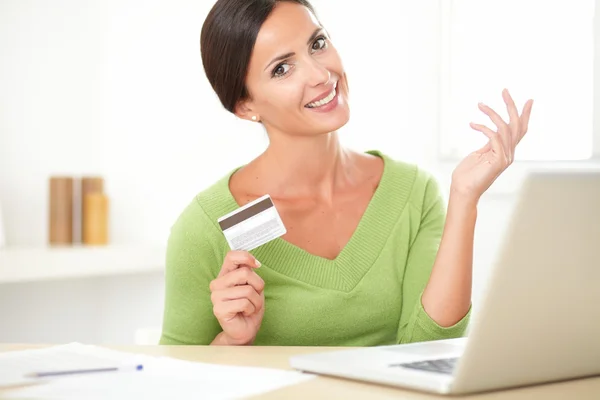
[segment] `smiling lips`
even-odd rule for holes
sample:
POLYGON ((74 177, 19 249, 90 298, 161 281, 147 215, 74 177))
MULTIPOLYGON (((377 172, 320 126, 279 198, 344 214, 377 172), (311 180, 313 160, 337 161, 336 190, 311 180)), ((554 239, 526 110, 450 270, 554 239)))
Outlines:
POLYGON ((318 97, 310 103, 309 103, 304 107, 309 108, 316 108, 321 107, 330 103, 335 97, 337 93, 336 91, 337 83, 337 81, 334 85, 333 90, 329 93, 318 97))

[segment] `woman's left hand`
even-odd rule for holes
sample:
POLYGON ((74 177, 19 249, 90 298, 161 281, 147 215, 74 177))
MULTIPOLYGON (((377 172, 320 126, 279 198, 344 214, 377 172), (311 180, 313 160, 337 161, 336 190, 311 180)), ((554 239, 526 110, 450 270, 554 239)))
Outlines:
POLYGON ((510 120, 507 124, 493 109, 483 104, 479 103, 479 109, 489 117, 496 126, 497 132, 484 125, 470 123, 472 128, 483 133, 489 138, 489 142, 482 148, 470 154, 457 166, 452 175, 451 191, 460 195, 476 203, 482 195, 509 165, 513 163, 515 148, 527 132, 529 120, 533 103, 533 100, 528 100, 524 106, 520 116, 514 102, 508 91, 504 89, 502 95, 508 110, 510 120))

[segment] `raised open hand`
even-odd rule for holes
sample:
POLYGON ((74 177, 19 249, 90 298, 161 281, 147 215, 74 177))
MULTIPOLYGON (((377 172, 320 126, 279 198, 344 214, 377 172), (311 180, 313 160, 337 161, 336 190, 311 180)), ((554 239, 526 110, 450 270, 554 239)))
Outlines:
POLYGON ((489 117, 496 127, 496 132, 484 125, 471 123, 472 128, 483 133, 489 140, 487 144, 480 149, 470 154, 457 165, 452 176, 452 190, 467 196, 477 202, 481 196, 492 184, 513 162, 516 147, 527 132, 531 112, 534 100, 527 100, 520 115, 514 102, 507 89, 502 91, 502 96, 507 108, 510 119, 507 124, 494 110, 483 104, 479 103, 479 109, 489 117))

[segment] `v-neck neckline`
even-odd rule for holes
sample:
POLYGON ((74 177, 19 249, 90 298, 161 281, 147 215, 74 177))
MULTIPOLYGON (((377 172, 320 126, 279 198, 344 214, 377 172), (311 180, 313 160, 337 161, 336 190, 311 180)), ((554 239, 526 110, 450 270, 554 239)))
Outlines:
MULTIPOLYGON (((407 189, 403 195, 394 190, 399 177, 398 169, 392 167, 393 160, 375 149, 365 152, 382 158, 384 165, 380 181, 372 196, 351 237, 336 257, 332 259, 316 255, 280 237, 273 240, 255 249, 250 252, 266 267, 295 279, 312 285, 345 291, 352 290, 377 259, 397 219, 394 215, 398 216, 408 197, 407 189), (396 194, 399 198, 393 199, 391 194, 396 194)), ((228 186, 232 175, 244 166, 240 166, 229 173, 222 181, 225 194, 223 208, 232 211, 240 207, 228 186)))

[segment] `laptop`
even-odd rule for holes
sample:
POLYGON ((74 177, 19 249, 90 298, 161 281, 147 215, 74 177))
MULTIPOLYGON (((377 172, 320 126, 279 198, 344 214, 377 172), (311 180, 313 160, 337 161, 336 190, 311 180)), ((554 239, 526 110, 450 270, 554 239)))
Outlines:
POLYGON ((463 338, 406 344, 345 349, 295 356, 290 359, 290 367, 302 371, 446 395, 469 394, 600 375, 600 171, 531 172, 523 181, 480 304, 473 304, 472 318, 467 337, 463 338))

